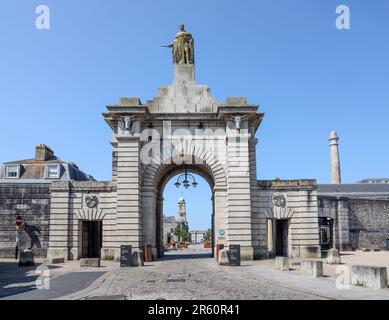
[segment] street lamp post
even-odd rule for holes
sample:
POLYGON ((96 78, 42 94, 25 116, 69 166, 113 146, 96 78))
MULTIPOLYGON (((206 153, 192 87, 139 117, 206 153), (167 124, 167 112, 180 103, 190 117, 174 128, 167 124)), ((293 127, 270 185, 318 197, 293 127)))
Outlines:
POLYGON ((187 167, 185 165, 185 172, 177 177, 177 180, 175 184, 174 184, 178 189, 182 184, 186 190, 187 189, 192 185, 192 187, 196 188, 198 184, 196 181, 194 176, 187 171, 187 167), (189 178, 192 180, 191 184, 188 178, 189 178), (183 179, 180 183, 180 178, 181 180, 183 177, 183 179))
POLYGON ((22 217, 18 214, 16 217, 16 236, 15 253, 15 260, 19 259, 18 258, 19 243, 20 235, 20 227, 22 224, 22 217))

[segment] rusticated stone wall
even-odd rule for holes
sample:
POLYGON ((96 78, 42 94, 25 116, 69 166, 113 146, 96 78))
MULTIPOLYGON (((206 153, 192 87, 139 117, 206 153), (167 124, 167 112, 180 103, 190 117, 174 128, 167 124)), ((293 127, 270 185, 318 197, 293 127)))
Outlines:
POLYGON ((269 234, 268 233, 267 220, 288 220, 288 256, 292 258, 316 258, 320 257, 320 251, 318 225, 317 193, 316 180, 305 179, 307 180, 258 180, 257 185, 257 195, 253 213, 254 218, 253 229, 258 231, 253 234, 255 241, 260 243, 261 253, 260 257, 264 258, 269 250, 268 245, 269 234), (285 197, 285 202, 282 206, 276 207, 272 201, 272 196, 275 192, 281 194, 285 197))
POLYGON ((82 258, 82 230, 80 227, 80 221, 102 221, 102 241, 101 258, 105 260, 119 259, 121 240, 117 233, 116 212, 117 212, 116 201, 116 187, 112 182, 96 181, 54 181, 51 186, 50 227, 50 233, 49 246, 47 255, 48 259, 61 258, 75 260, 82 258), (88 207, 85 200, 87 195, 91 195, 96 196, 98 200, 96 205, 92 207, 88 207))
POLYGON ((0 185, 0 258, 14 258, 15 254, 16 230, 15 222, 17 214, 21 215, 23 222, 20 231, 20 250, 33 247, 34 256, 39 257, 46 257, 49 237, 50 196, 50 183, 4 183, 0 185))
POLYGON ((351 245, 353 249, 358 249, 367 248, 371 249, 376 248, 384 248, 385 246, 386 239, 389 239, 389 201, 381 200, 348 199, 349 212, 350 236, 351 245))

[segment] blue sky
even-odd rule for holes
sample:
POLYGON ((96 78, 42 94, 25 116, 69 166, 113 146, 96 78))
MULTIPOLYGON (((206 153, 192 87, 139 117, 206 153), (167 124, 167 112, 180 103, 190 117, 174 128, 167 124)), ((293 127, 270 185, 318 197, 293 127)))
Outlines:
MULTIPOLYGON (((0 162, 32 157, 35 144, 45 143, 52 147, 61 158, 74 161, 85 171, 102 180, 110 180, 111 170, 110 130, 101 115, 106 105, 116 103, 119 97, 139 96, 144 102, 154 96, 159 85, 170 83, 172 78, 170 51, 159 46, 172 40, 179 24, 183 21, 196 40, 196 75, 199 83, 208 84, 218 101, 223 101, 229 96, 247 96, 250 103, 258 103, 265 117, 258 133, 258 179, 316 178, 320 183, 329 183, 328 135, 330 130, 336 130, 340 137, 342 176, 344 182, 354 182, 363 178, 389 176, 388 120, 389 116, 389 2, 385 0, 364 1, 302 0, 234 1, 230 0, 164 1, 95 0, 91 1, 60 0, 3 0, 0 7, 0 104, 1 112, 0 141, 0 162), (48 5, 51 11, 51 29, 39 31, 35 27, 35 7, 40 4, 48 5), (335 29, 336 5, 347 4, 351 11, 351 31, 335 29)), ((209 224, 210 202, 202 200, 209 190, 207 185, 195 192, 186 194, 193 228, 204 228, 209 224)), ((166 213, 176 213, 176 201, 181 192, 168 186, 165 195, 166 213)))

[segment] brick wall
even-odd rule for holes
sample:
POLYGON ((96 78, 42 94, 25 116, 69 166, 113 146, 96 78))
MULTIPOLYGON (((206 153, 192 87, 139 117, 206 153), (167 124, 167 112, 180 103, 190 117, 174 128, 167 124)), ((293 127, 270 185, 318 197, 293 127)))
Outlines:
POLYGON ((32 244, 35 257, 46 257, 46 251, 48 246, 49 230, 50 196, 50 183, 18 183, 12 184, 8 183, 0 184, 0 258, 14 258, 16 234, 15 219, 17 214, 21 215, 23 222, 20 232, 20 249, 30 248, 32 244))
POLYGON ((389 201, 377 200, 357 200, 351 199, 348 201, 349 209, 350 237, 351 244, 353 249, 362 248, 385 248, 385 239, 389 239, 389 201))

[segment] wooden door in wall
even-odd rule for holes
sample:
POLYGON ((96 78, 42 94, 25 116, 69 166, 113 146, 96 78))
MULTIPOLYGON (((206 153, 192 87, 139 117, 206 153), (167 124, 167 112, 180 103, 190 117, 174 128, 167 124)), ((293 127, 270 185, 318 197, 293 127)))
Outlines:
POLYGON ((102 244, 102 221, 82 221, 82 258, 95 258, 100 257, 100 253, 102 244))
POLYGON ((278 219, 280 220, 276 220, 276 242, 276 255, 279 256, 287 256, 288 254, 288 220, 284 219, 278 219))

